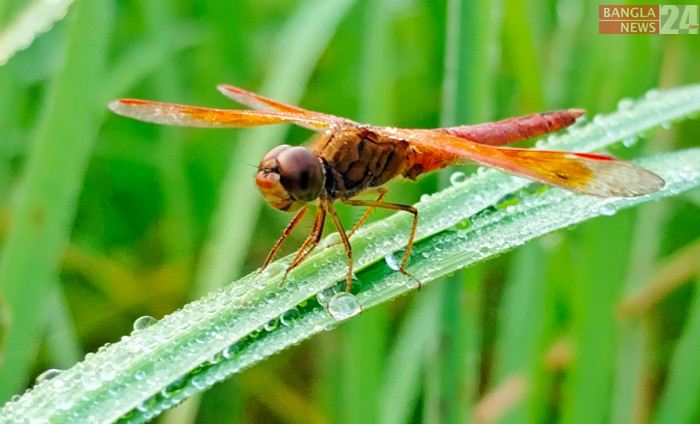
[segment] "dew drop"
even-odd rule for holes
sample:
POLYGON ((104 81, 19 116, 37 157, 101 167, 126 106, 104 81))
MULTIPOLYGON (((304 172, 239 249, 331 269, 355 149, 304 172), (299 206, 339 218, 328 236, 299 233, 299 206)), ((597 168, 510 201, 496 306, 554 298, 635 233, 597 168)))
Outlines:
POLYGON ((333 296, 328 303, 328 313, 337 321, 345 320, 360 313, 362 310, 360 303, 354 295, 345 292, 341 292, 333 296))
POLYGON ((618 103, 618 109, 622 111, 628 111, 632 109, 635 103, 633 99, 627 98, 622 98, 618 103))
POLYGON ((463 172, 459 171, 452 173, 450 177, 450 182, 453 186, 461 184, 465 182, 466 180, 466 176, 463 172))
POLYGON ((222 351, 222 355, 225 359, 229 359, 235 356, 242 351, 243 347, 243 343, 237 342, 228 346, 222 351))
POLYGON ((660 91, 657 89, 652 89, 648 91, 647 91, 645 95, 645 99, 648 100, 657 100, 661 95, 660 91))
POLYGON ((142 330, 149 327, 157 322, 157 321, 154 317, 148 316, 144 316, 140 317, 134 321, 133 326, 134 330, 137 331, 142 330))
POLYGON ((457 223, 456 225, 456 229, 458 230, 462 230, 466 229, 471 225, 471 221, 469 218, 465 218, 457 223))
POLYGON ((268 304, 273 304, 275 303, 278 296, 278 293, 274 291, 269 291, 271 292, 266 293, 264 297, 265 302, 270 303, 268 304))
MULTIPOLYGON (((397 252, 391 253, 387 255, 386 254, 385 260, 387 264, 392 270, 397 271, 400 269, 400 260, 394 255, 396 255, 400 254, 403 250, 399 252, 397 252)), ((403 257, 403 254, 400 256, 403 257)))
POLYGON ((337 293, 336 286, 332 286, 323 290, 318 293, 317 294, 316 298, 319 304, 324 306, 328 304, 329 300, 337 293))
POLYGON ((61 370, 52 368, 53 369, 48 369, 43 372, 38 376, 37 375, 36 382, 37 384, 46 381, 53 379, 61 373, 61 370))
POLYGON ((300 314, 298 310, 295 308, 287 311, 281 315, 280 320, 281 324, 284 326, 288 326, 292 325, 297 322, 300 318, 300 314))
POLYGON ((637 143, 637 142, 639 138, 635 135, 628 137, 623 139, 622 142, 625 147, 630 147, 637 143))
POLYGON ((264 326, 265 331, 271 332, 272 331, 276 330, 279 326, 279 319, 275 318, 267 322, 264 326))
POLYGON ((599 210, 599 214, 606 216, 611 216, 615 214, 617 210, 612 206, 608 204, 604 204, 599 210))

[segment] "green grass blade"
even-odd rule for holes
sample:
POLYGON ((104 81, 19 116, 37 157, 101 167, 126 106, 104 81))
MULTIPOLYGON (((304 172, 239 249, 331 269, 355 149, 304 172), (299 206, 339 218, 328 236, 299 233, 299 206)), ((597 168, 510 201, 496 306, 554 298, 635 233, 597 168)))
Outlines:
MULTIPOLYGON (((338 323, 313 296, 345 278, 347 260, 342 248, 337 246, 321 250, 293 273, 282 290, 277 289, 285 267, 283 259, 257 278, 250 275, 166 317, 151 327, 136 331, 122 341, 89 356, 85 361, 38 385, 30 392, 0 409, 0 415, 12 418, 19 416, 59 423, 96 416, 108 423, 123 416, 125 422, 142 422, 222 379, 314 334, 333 328, 338 323)), ((639 164, 666 178, 667 186, 657 193, 632 199, 620 198, 605 199, 583 196, 553 188, 539 195, 522 195, 516 205, 472 216, 523 184, 522 180, 489 172, 480 173, 466 182, 428 197, 417 206, 422 213, 421 240, 416 244, 409 271, 424 283, 502 252, 541 235, 598 216, 679 193, 700 186, 700 149, 691 149, 640 160, 639 164), (457 224, 465 218, 473 218, 467 229, 457 224)), ((354 244, 358 278, 363 288, 355 297, 365 309, 410 291, 415 283, 391 268, 388 261, 376 261, 393 252, 404 241, 409 223, 401 215, 394 215, 359 232, 354 244)), ((579 150, 591 144, 590 137, 603 127, 610 140, 634 127, 648 128, 658 122, 650 118, 643 125, 637 117, 647 113, 656 118, 681 117, 700 108, 696 86, 655 93, 654 98, 640 102, 634 112, 618 113, 575 131, 579 136, 568 136, 569 147, 579 150)), ((330 236, 325 243, 336 241, 338 236, 330 236)))
POLYGON ((24 10, 15 17, 7 28, 0 32, 0 66, 6 63, 17 51, 28 47, 37 36, 51 28, 55 22, 61 19, 65 16, 67 10, 75 0, 35 0, 24 8, 24 10))
MULTIPOLYGON (((627 320, 617 321, 619 339, 617 353, 615 382, 612 403, 611 421, 616 423, 633 422, 639 414, 644 414, 648 407, 644 395, 646 389, 644 368, 649 359, 648 329, 643 320, 627 320)), ((659 254, 658 250, 665 230, 669 206, 664 203, 648 205, 639 211, 631 239, 630 260, 627 264, 626 278, 623 296, 631 295, 642 288, 654 271, 659 254)))
POLYGON ((495 362, 496 368, 496 385, 500 385, 515 374, 525 376, 529 393, 501 423, 522 423, 533 422, 526 405, 534 405, 526 399, 533 399, 535 386, 537 381, 542 347, 545 343, 547 292, 545 273, 541 258, 545 255, 539 243, 530 243, 517 251, 501 309, 501 322, 499 326, 501 333, 498 338, 495 362))
POLYGON ((621 294, 621 284, 624 280, 627 261, 626 253, 631 231, 630 221, 620 216, 615 216, 605 220, 599 220, 588 225, 580 240, 574 242, 575 255, 573 268, 571 273, 573 313, 574 319, 573 340, 577 350, 577 360, 567 374, 567 380, 564 391, 569 395, 563 405, 562 422, 573 423, 605 422, 609 413, 614 371, 615 350, 617 339, 617 321, 615 315, 615 305, 621 294), (589 267, 592 262, 600 265, 595 267, 589 267), (600 239, 605 239, 606 243, 600 243, 600 239))
POLYGON ((48 282, 56 279, 59 258, 69 237, 79 189, 97 131, 103 106, 97 102, 110 25, 111 2, 91 0, 84 0, 74 11, 69 31, 68 47, 64 66, 53 82, 36 141, 26 167, 24 183, 12 212, 12 223, 0 262, 0 286, 8 304, 12 306, 12 327, 6 342, 0 377, 0 399, 7 399, 25 384, 40 332, 41 320, 36 311, 42 310, 51 291, 48 282))
POLYGON ((700 356, 700 284, 696 284, 696 290, 688 318, 681 338, 677 344, 670 367, 668 381, 662 395, 658 409, 653 421, 656 424, 686 423, 697 422, 700 417, 700 404, 698 400, 700 396, 700 371, 697 366, 697 361, 700 356))
POLYGON ((55 287, 49 299, 46 310, 48 314, 49 321, 46 326, 47 332, 45 339, 51 355, 52 365, 59 369, 64 369, 70 367, 81 359, 85 355, 80 345, 64 294, 59 285, 55 283, 55 287))
POLYGON ((440 306, 444 289, 437 287, 426 288, 424 295, 417 298, 407 314, 402 324, 392 350, 388 357, 379 398, 379 403, 382 407, 378 423, 387 424, 397 424, 409 422, 420 392, 421 384, 420 376, 430 349, 434 349, 438 342, 437 338, 440 330, 439 315, 440 306))

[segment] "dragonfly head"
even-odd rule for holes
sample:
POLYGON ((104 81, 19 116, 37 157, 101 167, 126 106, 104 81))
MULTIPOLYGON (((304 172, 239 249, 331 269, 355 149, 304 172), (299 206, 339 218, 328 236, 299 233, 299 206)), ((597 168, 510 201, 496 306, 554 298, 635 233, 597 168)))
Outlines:
POLYGON ((302 147, 294 147, 287 145, 280 145, 273 149, 264 156, 258 168, 256 183, 268 203, 275 208, 284 211, 292 211, 297 210, 305 204, 319 197, 325 184, 325 178, 322 163, 309 149, 302 147))

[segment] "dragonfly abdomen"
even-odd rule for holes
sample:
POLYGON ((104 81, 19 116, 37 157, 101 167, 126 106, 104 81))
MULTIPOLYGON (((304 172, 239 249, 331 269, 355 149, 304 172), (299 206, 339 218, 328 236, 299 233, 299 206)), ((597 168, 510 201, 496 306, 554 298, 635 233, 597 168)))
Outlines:
POLYGON ((577 118, 586 112, 580 109, 567 109, 527 115, 478 125, 445 128, 441 130, 453 136, 467 139, 482 144, 498 146, 524 140, 560 130, 573 124, 577 118))

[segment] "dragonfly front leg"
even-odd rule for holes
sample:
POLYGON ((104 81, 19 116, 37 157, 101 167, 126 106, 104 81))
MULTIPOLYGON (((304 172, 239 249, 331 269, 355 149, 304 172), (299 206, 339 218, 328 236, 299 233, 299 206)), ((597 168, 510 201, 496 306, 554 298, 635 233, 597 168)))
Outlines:
POLYGON ((266 269, 273 259, 275 255, 283 243, 295 227, 300 221, 308 209, 308 204, 301 209, 299 211, 292 220, 287 226, 284 230, 282 235, 277 241, 268 255, 266 260, 261 268, 259 272, 260 273, 266 269))
POLYGON ((286 271, 280 286, 285 284, 288 274, 305 260, 316 247, 319 243, 322 235, 325 221, 326 211, 323 204, 320 202, 318 208, 310 234, 300 248, 292 261, 286 271))

